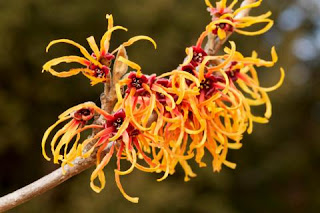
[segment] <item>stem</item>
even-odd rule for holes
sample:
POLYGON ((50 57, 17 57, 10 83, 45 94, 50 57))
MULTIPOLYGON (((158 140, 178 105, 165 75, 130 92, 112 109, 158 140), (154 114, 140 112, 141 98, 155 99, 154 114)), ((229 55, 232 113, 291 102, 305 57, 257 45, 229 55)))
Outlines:
POLYGON ((60 168, 47 175, 28 185, 0 198, 0 213, 13 208, 28 201, 37 196, 42 194, 47 191, 59 185, 70 178, 76 175, 89 168, 95 164, 95 155, 85 159, 78 158, 74 161, 74 165, 75 166, 71 167, 67 165, 64 167, 66 172, 64 175, 61 168, 60 168))

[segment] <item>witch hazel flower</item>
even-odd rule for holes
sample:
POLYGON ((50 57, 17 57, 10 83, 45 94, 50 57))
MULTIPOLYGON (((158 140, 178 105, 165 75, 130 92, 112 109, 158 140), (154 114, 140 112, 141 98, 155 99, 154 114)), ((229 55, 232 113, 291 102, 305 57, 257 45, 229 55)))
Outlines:
POLYGON ((118 110, 119 108, 123 108, 128 116, 131 118, 133 123, 141 130, 146 131, 150 129, 147 125, 150 117, 151 116, 156 104, 156 95, 150 91, 150 87, 154 80, 155 76, 148 76, 141 73, 141 67, 137 64, 122 57, 118 60, 128 65, 132 68, 136 70, 129 73, 126 77, 119 81, 116 85, 116 92, 118 99, 117 103, 114 110, 118 110), (122 97, 121 88, 124 89, 125 97, 122 97))
MULTIPOLYGON (((200 109, 198 107, 200 102, 196 99, 202 94, 205 94, 206 98, 209 98, 217 89, 214 83, 218 83, 218 77, 213 76, 206 76, 207 78, 200 81, 198 73, 192 64, 185 63, 186 65, 182 66, 181 71, 177 70, 162 75, 159 77, 164 77, 168 76, 171 82, 170 87, 165 90, 169 91, 174 96, 176 96, 176 108, 164 115, 160 114, 163 117, 168 121, 169 119, 174 121, 166 124, 164 132, 165 132, 165 139, 172 149, 175 154, 183 155, 186 151, 186 146, 184 141, 188 138, 188 134, 193 140, 193 145, 190 146, 189 157, 192 153, 195 146, 201 147, 207 141, 207 131, 208 131, 206 119, 209 116, 204 116, 200 109)), ((195 176, 187 162, 179 160, 175 160, 176 163, 180 162, 185 170, 186 174, 185 180, 195 176)), ((227 161, 221 160, 219 162, 225 162, 229 165, 227 161)), ((205 54, 202 60, 206 60, 205 54)), ((230 63, 226 60, 225 65, 230 63)), ((201 159, 203 157, 197 157, 197 159, 201 159)), ((198 160, 201 165, 204 164, 198 160)), ((228 58, 229 62, 231 57, 228 58)), ((218 57, 221 59, 224 57, 218 57)), ((207 64, 205 61, 203 64, 207 64)), ((220 171, 218 167, 217 171, 220 171)), ((227 79, 226 74, 225 77, 227 79)))
POLYGON ((239 88, 241 92, 243 103, 246 108, 250 122, 248 133, 252 133, 252 122, 263 123, 267 123, 272 114, 272 107, 270 99, 267 93, 275 90, 279 88, 282 84, 284 80, 285 74, 284 69, 280 67, 280 79, 274 86, 266 88, 261 86, 259 80, 257 71, 257 67, 272 67, 278 60, 277 54, 274 47, 271 50, 271 54, 272 60, 268 61, 260 59, 254 50, 251 57, 244 57, 240 52, 236 52, 234 60, 229 67, 226 68, 226 72, 230 77, 232 79, 231 88, 235 89, 239 88), (263 117, 255 116, 251 114, 251 107, 262 106, 263 104, 265 107, 265 112, 263 117))
POLYGON ((271 106, 270 101, 266 92, 276 89, 282 84, 284 77, 284 72, 281 67, 281 79, 275 86, 268 88, 261 88, 258 81, 257 74, 253 66, 273 66, 277 60, 277 56, 273 47, 272 52, 272 61, 265 61, 257 58, 255 51, 252 57, 244 58, 239 52, 235 52, 234 48, 231 50, 226 47, 225 51, 230 54, 229 59, 224 61, 214 66, 207 66, 210 60, 216 60, 216 56, 206 57, 200 66, 199 73, 200 81, 203 77, 200 88, 199 105, 204 107, 201 111, 201 117, 206 118, 208 129, 215 129, 215 131, 208 132, 207 140, 203 140, 199 143, 199 135, 190 135, 192 142, 190 145, 190 151, 196 148, 197 152, 195 158, 201 167, 205 165, 201 160, 204 154, 204 147, 207 148, 214 158, 213 163, 213 167, 214 171, 220 171, 222 163, 231 168, 235 168, 235 164, 225 160, 228 148, 239 149, 242 145, 238 142, 242 139, 242 135, 247 128, 250 134, 252 130, 252 122, 265 123, 271 115, 271 106), (251 114, 251 105, 262 105, 266 104, 266 109, 265 118, 256 117, 251 114), (239 84, 240 88, 254 97, 259 100, 248 99, 235 87, 235 83, 239 84), (242 73, 250 73, 249 76, 244 77, 242 73), (252 84, 255 84, 255 89, 249 89, 252 84), (230 144, 229 139, 236 142, 230 144), (246 83, 241 79, 247 79, 246 83), (215 98, 210 100, 210 96, 215 98), (222 123, 220 117, 224 119, 222 123), (248 86, 249 82, 250 78, 250 86, 248 86), (209 147, 208 143, 212 144, 209 147))
POLYGON ((55 163, 61 162, 62 169, 66 164, 73 166, 72 162, 77 157, 87 158, 92 155, 93 151, 96 150, 96 156, 97 160, 96 167, 91 176, 90 186, 94 191, 99 192, 105 187, 105 176, 103 170, 114 154, 117 159, 117 168, 115 171, 115 177, 118 188, 125 197, 132 202, 138 202, 138 198, 131 197, 125 193, 120 181, 120 176, 128 174, 132 172, 135 167, 144 172, 153 172, 165 170, 169 166, 156 164, 161 158, 157 154, 161 148, 160 144, 156 140, 153 135, 146 132, 141 131, 135 127, 122 109, 111 115, 101 109, 91 102, 88 102, 71 108, 59 116, 60 119, 46 131, 42 141, 43 154, 46 159, 50 160, 45 151, 45 145, 50 132, 58 125, 68 119, 72 118, 72 120, 59 130, 54 136, 51 142, 51 148, 55 163), (80 135, 83 131, 90 129, 97 129, 97 134, 93 137, 80 142, 80 135), (88 121, 92 119, 95 113, 103 116, 106 121, 104 125, 92 124, 87 124, 88 121), (127 171, 121 171, 120 162, 124 159, 130 161, 132 165, 127 171), (138 155, 148 166, 146 167, 138 162, 138 155), (107 154, 102 157, 102 153, 107 149, 109 150, 107 154), (98 178, 100 184, 96 186, 95 181, 98 178), (73 143, 71 150, 68 146, 73 143), (59 143, 55 142, 59 139, 59 143), (155 158, 153 155, 157 155, 155 158))
POLYGON ((273 25, 273 21, 268 18, 272 15, 270 11, 262 15, 258 16, 247 16, 238 18, 241 13, 245 10, 250 8, 254 8, 260 6, 262 0, 258 0, 258 1, 247 5, 243 5, 239 8, 235 10, 232 8, 237 4, 238 0, 233 0, 231 4, 227 7, 227 0, 222 0, 216 3, 216 6, 213 6, 210 2, 210 0, 204 0, 212 17, 212 22, 207 26, 213 34, 218 36, 220 40, 224 40, 227 36, 228 33, 237 32, 237 33, 249 36, 253 36, 262 34, 269 30, 273 25), (260 24, 266 23, 266 25, 261 29, 253 32, 241 30, 256 24, 260 24))
POLYGON ((74 56, 65 56, 53 59, 49 61, 43 65, 43 72, 46 71, 50 72, 53 75, 59 77, 69 77, 81 73, 91 80, 91 86, 100 83, 106 83, 109 79, 109 74, 111 70, 110 66, 114 60, 117 60, 115 54, 122 48, 130 46, 137 41, 142 40, 147 40, 151 42, 156 49, 156 44, 153 39, 147 36, 136 36, 131 38, 127 41, 123 43, 117 48, 109 53, 110 41, 112 33, 116 30, 123 30, 127 31, 127 29, 121 26, 113 26, 113 15, 106 15, 108 22, 108 29, 102 37, 100 41, 100 46, 99 48, 93 36, 88 37, 87 40, 93 54, 90 54, 86 48, 79 44, 71 40, 67 39, 60 39, 50 42, 46 49, 47 53, 51 46, 58 43, 65 43, 70 44, 78 48, 84 57, 74 56), (80 68, 71 69, 67 71, 63 71, 57 72, 52 67, 57 65, 61 63, 78 63, 84 66, 80 68))
MULTIPOLYGON (((126 109, 129 115, 136 115, 131 117, 133 122, 140 130, 149 132, 154 135, 156 140, 164 137, 162 129, 164 125, 168 126, 177 121, 174 119, 170 119, 176 115, 172 115, 167 118, 167 115, 172 113, 177 112, 176 105, 173 95, 170 91, 170 88, 172 84, 168 79, 161 77, 157 77, 154 75, 148 76, 141 74, 141 67, 133 62, 123 58, 119 59, 138 71, 136 72, 130 72, 128 76, 121 80, 117 85, 117 92, 119 97, 121 92, 120 87, 126 86, 124 99, 123 97, 118 98, 118 104, 116 104, 116 108, 120 106, 126 109), (150 126, 146 126, 149 118, 155 110, 157 114, 157 119, 150 126)), ((158 180, 160 181, 165 179, 170 174, 174 173, 174 160, 179 157, 179 161, 183 162, 185 157, 177 156, 181 153, 177 153, 175 149, 171 151, 170 146, 171 142, 167 143, 167 140, 160 144, 165 148, 158 151, 153 160, 156 161, 161 165, 158 170, 159 172, 164 171, 164 176, 158 180)), ((180 131, 179 135, 183 135, 180 131)), ((179 148, 178 144, 175 148, 179 148)), ((180 136, 178 141, 181 141, 180 136)), ((169 134, 165 137, 168 138, 169 134)), ((185 163, 181 164, 185 166, 185 163)))
MULTIPOLYGON (((192 141, 189 146, 190 150, 187 152, 190 153, 196 150, 195 160, 198 162, 200 167, 207 165, 201 161, 206 149, 213 155, 213 171, 221 171, 221 164, 224 164, 234 169, 236 165, 226 160, 226 157, 228 148, 239 149, 242 145, 238 142, 242 139, 242 134, 245 130, 244 121, 242 125, 237 125, 242 119, 238 116, 244 113, 232 113, 233 110, 239 110, 239 99, 232 93, 236 92, 229 89, 229 80, 227 74, 220 70, 225 66, 229 64, 233 57, 235 50, 235 44, 231 41, 232 53, 221 56, 205 56, 198 69, 193 69, 192 72, 194 76, 198 78, 200 85, 198 86, 199 94, 194 97, 189 97, 188 101, 191 107, 189 111, 194 115, 189 120, 191 130, 189 130, 192 141), (215 65, 216 71, 210 69, 210 61, 219 62, 219 64, 215 65), (234 144, 229 142, 229 137, 237 143, 234 144), (220 122, 222 117, 228 124, 220 122), (195 134, 190 133, 192 130, 195 134), (203 121, 203 125, 199 121, 203 121), (205 74, 204 70, 208 71, 205 74), (205 128, 198 128, 202 126, 205 128)), ((186 70, 185 66, 181 69, 186 70)), ((193 67, 187 66, 189 69, 193 67)))
MULTIPOLYGON (((146 129, 144 121, 144 125, 142 120, 146 117, 136 117, 134 123, 141 129, 145 131, 149 131, 157 137, 165 138, 164 144, 166 148, 174 147, 168 151, 169 156, 161 155, 160 156, 172 159, 171 162, 165 161, 167 166, 165 170, 165 174, 161 181, 170 173, 172 174, 176 163, 180 162, 187 171, 189 166, 185 162, 186 156, 182 157, 184 152, 181 152, 180 145, 185 135, 184 132, 184 119, 176 104, 180 104, 178 95, 174 94, 176 89, 180 88, 179 82, 175 82, 175 78, 171 79, 164 78, 174 73, 179 73, 185 75, 185 73, 177 70, 158 77, 154 75, 148 76, 141 74, 141 68, 136 64, 126 59, 119 59, 138 71, 136 72, 130 72, 129 75, 120 81, 117 87, 117 92, 120 96, 121 87, 126 86, 124 99, 123 97, 118 98, 119 102, 116 106, 120 106, 128 109, 127 112, 133 113, 137 116, 141 115, 146 116, 147 120, 151 116, 148 112, 156 111, 157 115, 156 122, 146 129), (162 131, 163 125, 170 129, 170 135, 167 130, 162 131), (174 139, 169 139, 172 134, 174 139), (176 87, 172 87, 175 83, 176 87), (138 123, 138 119, 142 124, 138 123), (178 138, 174 137, 178 134, 178 138), (173 141, 175 141, 175 145, 173 145, 173 141), (177 157, 179 160, 176 161, 177 157)), ((189 176, 194 176, 192 172, 188 171, 189 176)), ((190 73, 187 77, 195 79, 190 73)), ((182 85, 185 85, 185 80, 182 80, 182 85)), ((189 93, 184 88, 181 91, 189 93)))
POLYGON ((126 175, 132 172, 134 168, 138 169, 145 172, 155 172, 161 169, 161 165, 156 163, 159 159, 159 156, 155 157, 156 149, 162 150, 160 143, 159 145, 153 135, 139 130, 139 128, 135 127, 130 118, 126 115, 125 110, 121 109, 111 115, 104 115, 106 122, 101 131, 96 134, 93 138, 86 139, 78 148, 78 153, 82 153, 81 157, 89 157, 96 148, 97 150, 97 157, 96 168, 93 172, 90 179, 91 180, 90 185, 94 191, 99 192, 105 187, 105 177, 103 169, 107 166, 110 160, 114 154, 117 159, 115 172, 115 178, 117 186, 125 198, 135 203, 138 202, 138 198, 127 195, 124 190, 120 181, 120 176, 126 175), (121 172, 121 160, 128 160, 131 164, 129 169, 121 172), (85 147, 94 141, 96 141, 92 148, 85 152, 85 147), (138 162, 138 156, 149 166, 146 167, 138 162), (102 153, 107 149, 109 149, 108 153, 102 158, 102 153), (98 185, 94 182, 97 178, 100 184, 98 185))
POLYGON ((45 147, 49 136, 52 131, 60 124, 70 120, 69 122, 56 132, 52 139, 50 144, 51 150, 53 157, 53 162, 57 164, 61 161, 62 163, 62 167, 67 164, 72 166, 72 161, 78 156, 77 151, 78 146, 80 139, 80 133, 90 128, 102 128, 98 125, 93 124, 89 125, 88 124, 93 118, 96 113, 100 113, 103 111, 92 102, 87 102, 73 107, 67 110, 59 116, 59 120, 47 129, 43 136, 42 143, 42 152, 45 159, 49 161, 51 158, 48 157, 45 147), (68 146, 72 143, 73 144, 71 148, 68 146))

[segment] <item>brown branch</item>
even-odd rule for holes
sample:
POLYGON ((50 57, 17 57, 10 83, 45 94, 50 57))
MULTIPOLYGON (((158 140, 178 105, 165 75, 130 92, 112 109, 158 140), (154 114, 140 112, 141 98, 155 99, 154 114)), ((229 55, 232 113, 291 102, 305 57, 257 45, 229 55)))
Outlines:
POLYGON ((89 168, 95 164, 95 157, 94 155, 86 159, 78 158, 74 161, 74 167, 65 166, 66 173, 64 175, 61 168, 60 168, 47 175, 28 185, 9 194, 0 198, 0 213, 13 208, 28 201, 37 196, 42 194, 47 191, 59 185, 70 178, 76 175, 89 168))
MULTIPOLYGON (((96 161, 94 152, 90 157, 85 159, 77 158, 73 163, 72 167, 66 165, 65 168, 66 173, 64 175, 61 168, 60 168, 34 182, 7 195, 0 198, 0 212, 3 212, 7 210, 11 209, 28 201, 59 185, 70 178, 78 174, 94 165, 96 161)), ((117 58, 116 58, 113 70, 112 79, 110 74, 110 82, 105 84, 104 92, 101 95, 101 108, 110 113, 111 113, 115 104, 117 100, 115 89, 115 85, 127 71, 128 66, 116 60, 120 56, 127 58, 126 50, 122 47, 121 47, 118 52, 117 58)), ((216 36, 212 35, 212 34, 208 36, 208 41, 206 47, 207 51, 211 54, 215 54, 231 35, 231 32, 225 40, 221 41, 217 40, 216 36)), ((243 17, 248 15, 250 9, 247 9, 238 14, 237 18, 243 17)), ((242 6, 255 2, 257 0, 243 0, 242 6)), ((104 121, 101 117, 95 118, 95 123, 103 123, 104 121)), ((153 114, 152 117, 156 119, 157 114, 153 114)))

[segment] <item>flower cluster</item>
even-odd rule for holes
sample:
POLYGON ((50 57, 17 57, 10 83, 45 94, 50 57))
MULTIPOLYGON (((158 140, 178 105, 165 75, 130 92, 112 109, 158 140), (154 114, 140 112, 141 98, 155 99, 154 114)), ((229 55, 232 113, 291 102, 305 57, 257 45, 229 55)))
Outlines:
POLYGON ((147 40, 151 42, 156 49, 156 44, 153 39, 147 36, 136 36, 131 38, 127 41, 123 43, 117 48, 109 53, 110 41, 112 33, 116 30, 123 30, 127 31, 127 29, 121 26, 113 26, 113 15, 106 15, 106 19, 108 20, 108 29, 102 37, 100 41, 100 50, 93 36, 87 38, 88 43, 92 51, 92 55, 81 45, 71 40, 67 39, 60 39, 50 42, 46 49, 47 53, 52 45, 59 43, 65 43, 70 44, 78 48, 84 57, 74 56, 65 56, 54 59, 49 61, 43 65, 43 72, 46 71, 50 72, 53 75, 59 77, 69 77, 76 74, 81 73, 91 80, 91 85, 94 85, 98 83, 107 83, 110 79, 110 67, 113 62, 117 60, 115 55, 121 48, 130 46, 137 41, 142 40, 147 40), (61 63, 79 63, 84 67, 72 69, 68 71, 56 72, 52 67, 61 63))
POLYGON ((253 3, 248 3, 244 2, 244 4, 240 6, 240 8, 233 10, 234 6, 237 4, 238 0, 234 0, 228 7, 227 4, 227 0, 222 0, 216 3, 216 8, 210 2, 210 0, 204 0, 212 17, 212 22, 208 26, 214 35, 218 35, 218 37, 222 40, 226 38, 229 33, 236 32, 244 35, 251 36, 262 34, 269 30, 273 25, 273 21, 268 18, 272 15, 270 11, 266 13, 259 16, 248 16, 242 17, 241 13, 248 9, 253 8, 260 6, 262 0, 254 1, 250 1, 253 3), (241 30, 243 29, 259 23, 266 24, 263 28, 257 31, 252 32, 241 30))
MULTIPOLYGON (((61 123, 71 120, 56 132, 51 141, 51 149, 54 163, 71 166, 76 157, 86 158, 95 154, 97 159, 96 167, 91 176, 91 186, 94 191, 99 192, 105 187, 105 176, 104 169, 112 157, 116 157, 115 179, 118 187, 123 195, 132 202, 138 202, 138 198, 127 195, 123 189, 120 180, 120 176, 128 174, 136 169, 147 172, 164 173, 158 181, 164 180, 170 174, 174 174, 176 166, 180 165, 185 172, 185 182, 196 175, 187 161, 193 158, 201 168, 207 165, 202 159, 207 152, 212 156, 212 170, 219 172, 223 165, 234 169, 236 164, 227 160, 228 149, 240 149, 242 145, 241 141, 245 132, 250 134, 253 129, 253 123, 267 123, 271 115, 271 104, 268 93, 280 87, 284 79, 284 69, 280 69, 281 76, 279 82, 273 86, 267 88, 260 86, 257 68, 274 66, 278 59, 275 49, 271 48, 271 61, 265 60, 259 58, 256 52, 249 56, 244 56, 236 50, 235 42, 230 42, 230 47, 225 47, 223 54, 211 56, 204 46, 204 39, 210 35, 217 35, 220 39, 224 39, 228 32, 236 32, 248 35, 263 33, 271 27, 272 21, 268 19, 270 13, 255 17, 237 17, 241 11, 247 8, 257 7, 262 1, 243 6, 233 12, 235 1, 227 8, 225 0, 220 1, 215 8, 206 0, 210 12, 213 17, 212 21, 200 36, 196 44, 186 49, 187 57, 176 69, 158 76, 143 74, 140 66, 123 55, 114 56, 120 47, 109 53, 109 43, 112 32, 117 29, 126 29, 120 26, 113 27, 113 16, 107 15, 109 25, 107 31, 101 40, 100 51, 92 36, 87 39, 93 52, 89 54, 85 48, 74 42, 66 39, 57 40, 50 43, 48 48, 53 44, 60 42, 68 43, 78 47, 85 58, 74 56, 67 56, 51 60, 44 65, 43 69, 58 77, 67 77, 81 72, 90 79, 92 85, 102 82, 108 84, 112 74, 116 75, 116 70, 110 68, 112 61, 127 65, 132 70, 115 84, 115 89, 117 100, 112 113, 108 113, 91 102, 83 103, 69 109, 59 116, 59 120, 48 129, 44 135, 42 142, 43 154, 46 159, 50 160, 45 151, 45 146, 50 132, 61 123), (51 67, 62 62, 78 62, 86 67, 62 72, 55 71, 51 67), (244 32, 238 29, 262 22, 268 22, 267 26, 255 33, 244 32), (264 106, 266 112, 262 115, 255 115, 252 111, 253 106, 264 106), (93 130, 94 135, 81 141, 81 134, 87 130, 93 130), (122 170, 121 164, 123 160, 130 162, 130 166, 126 170, 122 170), (96 122, 95 117, 99 117, 100 122, 96 122)), ((154 40, 146 36, 137 36, 122 44, 121 48, 127 47, 136 41, 142 39, 150 40, 156 47, 154 40)))

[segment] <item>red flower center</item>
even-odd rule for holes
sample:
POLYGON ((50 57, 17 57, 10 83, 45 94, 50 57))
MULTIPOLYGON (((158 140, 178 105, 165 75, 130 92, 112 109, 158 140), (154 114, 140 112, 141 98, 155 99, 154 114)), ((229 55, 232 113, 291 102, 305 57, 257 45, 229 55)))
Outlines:
POLYGON ((112 63, 113 59, 115 59, 115 56, 109 53, 108 53, 104 55, 101 55, 100 60, 99 58, 100 63, 108 67, 110 67, 112 63))
MULTIPOLYGON (((170 81, 168 79, 162 78, 158 78, 160 79, 157 79, 154 83, 158 85, 162 85, 160 86, 167 88, 170 86, 170 81)), ((156 95, 157 100, 162 104, 165 105, 166 103, 166 96, 164 94, 157 92, 156 95)))
POLYGON ((135 137, 139 135, 141 132, 132 125, 130 123, 128 127, 126 130, 127 131, 129 136, 131 137, 135 137))
POLYGON ((126 92, 129 93, 132 87, 136 89, 136 91, 135 95, 143 95, 147 94, 147 91, 143 88, 143 84, 148 84, 149 80, 145 75, 142 75, 138 77, 136 73, 135 72, 131 72, 128 77, 129 80, 130 78, 130 81, 128 85, 128 88, 126 92))
POLYGON ((94 110, 91 108, 83 108, 79 110, 75 112, 73 112, 75 113, 71 116, 75 119, 79 121, 83 121, 84 122, 88 121, 92 119, 94 115, 94 110))
POLYGON ((240 69, 232 69, 236 64, 237 66, 237 62, 232 62, 230 66, 228 71, 226 71, 227 76, 233 81, 237 81, 238 79, 238 74, 240 73, 240 69))
POLYGON ((118 130, 122 124, 123 123, 123 119, 122 118, 118 118, 114 121, 113 122, 112 124, 113 126, 114 127, 118 130))
MULTIPOLYGON (((195 69, 193 65, 191 64, 187 65, 186 65, 181 68, 181 70, 189 73, 195 76, 195 69)), ((189 87, 192 83, 192 81, 188 79, 186 79, 186 83, 189 87)))
POLYGON ((216 90, 215 86, 214 84, 218 81, 216 77, 213 75, 209 75, 211 76, 206 76, 206 77, 200 84, 200 88, 199 86, 200 91, 200 95, 202 93, 204 93, 205 97, 210 97, 216 90))
POLYGON ((132 78, 131 85, 131 86, 136 88, 137 89, 143 88, 142 87, 142 80, 139 78, 132 78))
MULTIPOLYGON (((215 25, 217 27, 211 32, 216 35, 218 34, 218 30, 219 28, 227 32, 232 32, 234 31, 234 27, 231 25, 227 23, 219 23, 215 25)), ((225 18, 228 20, 233 21, 231 18, 225 18)))
POLYGON ((93 64, 91 64, 88 68, 94 71, 93 74, 94 77, 99 78, 105 78, 110 71, 110 70, 107 66, 103 65, 102 68, 99 67, 93 64))
POLYGON ((106 126, 107 128, 111 127, 113 128, 113 132, 115 132, 120 129, 120 128, 123 123, 126 116, 124 111, 125 110, 121 109, 119 110, 113 114, 112 118, 107 120, 106 122, 106 126))
POLYGON ((193 49, 193 57, 191 63, 193 66, 197 66, 201 63, 202 63, 203 60, 206 55, 207 57, 207 53, 200 47, 194 46, 192 47, 193 49))

